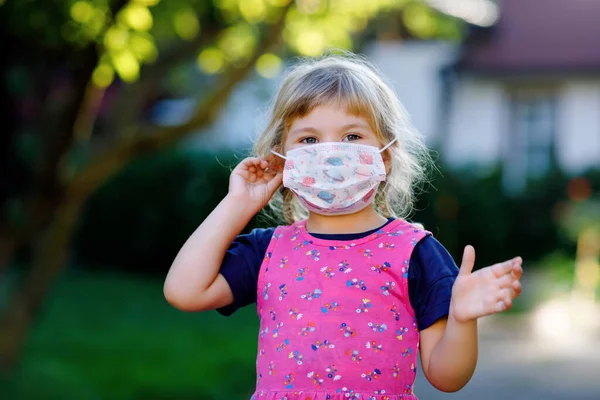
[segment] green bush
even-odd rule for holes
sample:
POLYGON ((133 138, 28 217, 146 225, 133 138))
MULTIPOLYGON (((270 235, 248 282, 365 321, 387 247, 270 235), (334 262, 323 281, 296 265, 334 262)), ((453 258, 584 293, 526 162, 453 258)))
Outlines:
MULTIPOLYGON (((105 268, 109 267, 131 271, 164 273, 186 239, 227 193, 229 173, 242 156, 201 152, 172 151, 136 161, 98 191, 89 201, 75 243, 77 264, 105 268)), ((448 249, 459 263, 464 245, 472 243, 477 253, 477 265, 482 266, 520 254, 528 261, 535 261, 557 249, 573 253, 573 242, 564 235, 555 217, 556 211, 567 199, 566 189, 570 178, 557 170, 541 181, 533 183, 525 192, 515 196, 506 196, 502 186, 502 171, 499 169, 484 177, 465 171, 453 171, 442 167, 443 174, 434 175, 430 189, 421 195, 413 220, 423 223, 448 249)), ((585 175, 597 193, 600 187, 600 172, 592 171, 585 175)), ((246 229, 269 224, 262 218, 255 218, 246 229)))
POLYGON ((417 208, 418 210, 413 218, 417 221, 422 222, 450 252, 458 263, 462 255, 462 251, 465 245, 470 244, 475 247, 477 256, 477 264, 488 263, 492 260, 497 260, 503 256, 503 244, 510 233, 511 228, 509 215, 510 211, 501 185, 501 171, 497 171, 485 177, 470 176, 466 173, 454 173, 447 169, 442 169, 442 173, 434 177, 432 188, 421 196, 417 208))
MULTIPOLYGON (((432 183, 433 188, 421 196, 414 219, 424 224, 449 250, 459 263, 465 245, 470 244, 475 247, 477 255, 477 265, 482 266, 519 255, 528 261, 536 261, 548 254, 560 249, 568 253, 574 253, 574 243, 560 226, 558 217, 561 207, 568 202, 567 188, 571 178, 556 169, 543 179, 531 183, 524 192, 509 196, 504 192, 502 182, 502 171, 499 167, 493 173, 483 177, 464 171, 453 171, 447 168, 442 168, 443 173, 436 176, 432 183)), ((596 194, 600 192, 600 170, 591 170, 582 175, 591 183, 592 191, 596 194)))
POLYGON ((179 151, 171 151, 134 162, 97 192, 88 202, 75 242, 77 264, 104 268, 108 267, 141 272, 163 272, 167 270, 182 245, 188 237, 225 195, 228 189, 228 179, 231 169, 237 161, 233 154, 195 153, 179 151))

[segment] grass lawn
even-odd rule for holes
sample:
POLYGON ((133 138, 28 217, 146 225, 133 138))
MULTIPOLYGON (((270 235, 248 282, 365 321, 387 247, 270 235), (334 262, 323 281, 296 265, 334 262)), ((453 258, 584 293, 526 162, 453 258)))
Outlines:
POLYGON ((0 398, 13 400, 78 399, 126 399, 130 400, 189 399, 248 399, 254 389, 256 344, 258 324, 254 307, 250 306, 238 312, 234 317, 225 318, 214 312, 197 314, 180 312, 167 305, 162 294, 162 282, 138 278, 83 274, 68 275, 54 290, 34 329, 23 360, 21 371, 14 381, 8 398, 0 393, 0 398))

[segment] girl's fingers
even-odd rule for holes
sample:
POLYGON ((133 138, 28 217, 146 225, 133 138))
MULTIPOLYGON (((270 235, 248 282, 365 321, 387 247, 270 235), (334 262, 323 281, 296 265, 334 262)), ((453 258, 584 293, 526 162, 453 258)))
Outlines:
POLYGON ((258 179, 262 178, 265 174, 269 172, 269 162, 258 158, 250 157, 245 159, 240 162, 236 168, 237 172, 248 180, 254 183, 258 179))
POLYGON ((268 161, 253 157, 249 157, 249 158, 244 159, 239 165, 248 170, 257 171, 259 170, 264 171, 269 165, 268 161))
POLYGON ((521 285, 518 281, 514 281, 512 286, 510 288, 502 289, 500 292, 494 305, 494 312, 503 312, 509 310, 513 304, 513 300, 519 296, 521 292, 521 285))
POLYGON ((491 267, 493 272, 495 276, 499 278, 506 274, 513 272, 515 272, 519 278, 522 271, 521 265, 522 261, 520 257, 515 258, 501 263, 495 264, 491 267))
POLYGON ((512 272, 516 279, 520 279, 523 273, 522 263, 523 262, 518 260, 513 263, 512 272))
POLYGON ((252 157, 248 157, 243 160, 242 161, 240 164, 249 169, 250 168, 259 164, 260 164, 261 160, 257 158, 252 157))
POLYGON ((277 168, 271 168, 271 163, 267 160, 254 157, 248 157, 241 161, 234 170, 237 175, 242 177, 247 183, 260 186, 261 185, 266 185, 269 192, 273 193, 282 183, 282 173, 277 171, 277 168))
POLYGON ((283 175, 280 173, 276 173, 267 183, 267 187, 269 192, 275 192, 279 187, 282 183, 282 179, 283 175))
POLYGON ((492 269, 496 278, 496 282, 498 286, 497 296, 493 305, 494 312, 498 313, 508 310, 512 307, 513 300, 520 296, 522 290, 522 286, 520 280, 522 270, 520 265, 521 261, 519 257, 512 260, 492 266, 492 269))
POLYGON ((471 274, 474 266, 475 258, 475 251, 473 246, 467 245, 464 250, 462 262, 459 271, 459 275, 467 275, 471 274))
POLYGON ((512 301, 514 297, 513 294, 513 290, 511 289, 504 289, 501 291, 495 306, 495 308, 496 312, 500 312, 508 310, 512 305, 512 301))
POLYGON ((521 257, 515 257, 512 261, 516 264, 518 264, 520 266, 522 265, 523 261, 521 257))
POLYGON ((514 281, 514 277, 510 274, 506 274, 499 278, 498 279, 498 284, 501 289, 510 288, 512 285, 514 281))
POLYGON ((494 312, 500 313, 506 311, 509 307, 510 309, 511 304, 507 305, 505 301, 501 300, 497 302, 496 303, 494 307, 494 312))
POLYGON ((492 270, 494 274, 495 277, 499 278, 507 274, 512 271, 512 260, 511 260, 496 264, 492 266, 492 270))
POLYGON ((522 290, 522 286, 520 282, 521 281, 516 280, 512 283, 513 297, 514 298, 515 298, 519 296, 521 294, 522 290))
POLYGON ((520 280, 521 276, 521 274, 517 274, 513 271, 508 271, 510 272, 502 276, 496 278, 497 283, 499 287, 504 288, 510 287, 515 282, 520 280))

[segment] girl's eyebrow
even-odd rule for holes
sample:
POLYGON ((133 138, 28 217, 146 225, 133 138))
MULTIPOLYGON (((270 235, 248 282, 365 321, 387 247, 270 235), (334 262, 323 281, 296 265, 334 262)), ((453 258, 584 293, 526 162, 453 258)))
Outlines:
POLYGON ((301 127, 299 128, 293 129, 290 133, 290 135, 297 135, 303 133, 310 133, 318 135, 320 132, 318 129, 310 127, 301 127))
POLYGON ((370 130, 370 127, 362 123, 353 123, 345 125, 339 129, 341 130, 339 131, 345 131, 349 129, 356 128, 360 128, 370 130))
MULTIPOLYGON (((311 127, 301 127, 295 129, 290 132, 290 135, 297 135, 303 133, 309 133, 317 135, 321 133, 318 129, 311 127)), ((351 123, 340 127, 339 131, 343 132, 349 129, 358 128, 367 129, 365 130, 370 130, 370 127, 362 123, 351 123)))

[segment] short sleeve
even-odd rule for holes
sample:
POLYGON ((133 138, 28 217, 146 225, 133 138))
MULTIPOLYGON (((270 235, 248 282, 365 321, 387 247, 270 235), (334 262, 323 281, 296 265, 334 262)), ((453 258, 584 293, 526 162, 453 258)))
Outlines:
POLYGON ((250 233, 238 236, 228 249, 224 258, 219 272, 226 280, 233 294, 234 299, 233 303, 224 307, 217 309, 219 313, 225 316, 229 316, 240 308, 256 302, 257 296, 257 284, 260 268, 274 231, 273 227, 266 229, 254 229, 250 233))
POLYGON ((427 329, 438 320, 448 316, 452 289, 459 270, 451 256, 441 243, 431 236, 427 236, 418 243, 412 253, 409 269, 408 284, 410 301, 415 313, 419 330, 427 329))

